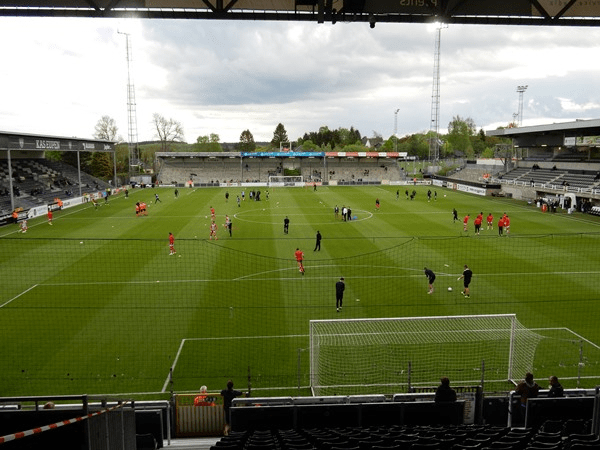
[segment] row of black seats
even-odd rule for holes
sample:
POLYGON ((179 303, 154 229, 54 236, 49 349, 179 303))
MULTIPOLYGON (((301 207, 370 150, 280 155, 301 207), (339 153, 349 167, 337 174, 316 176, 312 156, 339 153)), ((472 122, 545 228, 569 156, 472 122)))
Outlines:
POLYGON ((600 441, 595 435, 591 434, 589 421, 578 421, 567 426, 566 422, 548 421, 540 430, 524 429, 512 429, 501 427, 470 425, 448 426, 402 426, 334 429, 328 428, 315 428, 317 429, 232 432, 216 443, 210 450, 393 450, 421 450, 425 449, 454 450, 486 449, 523 450, 581 450, 600 449, 600 441))

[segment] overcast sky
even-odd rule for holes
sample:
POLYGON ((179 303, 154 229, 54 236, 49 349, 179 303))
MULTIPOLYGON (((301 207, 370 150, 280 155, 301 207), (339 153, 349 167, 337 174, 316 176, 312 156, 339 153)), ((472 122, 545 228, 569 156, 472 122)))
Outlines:
MULTIPOLYGON (((397 130, 399 136, 430 130, 435 27, 418 24, 378 24, 372 30, 367 23, 311 23, 243 21, 70 19, 1 17, 0 28, 0 130, 92 138, 97 121, 106 114, 116 120, 122 139, 128 140, 126 49, 124 31, 130 34, 132 50, 131 73, 135 87, 138 137, 140 141, 156 139, 151 120, 154 112, 182 123, 186 142, 195 142, 198 136, 217 133, 223 142, 238 142, 241 132, 249 128, 256 141, 271 141, 276 125, 282 122, 292 140, 326 125, 331 129, 354 127, 367 137, 379 132, 385 139, 394 133, 394 111, 398 109, 397 130)), ((451 25, 442 31, 440 129, 443 133, 455 115, 472 118, 479 129, 489 130, 509 124, 518 110, 517 85, 528 85, 524 95, 523 126, 600 117, 600 28, 467 26, 451 25)))

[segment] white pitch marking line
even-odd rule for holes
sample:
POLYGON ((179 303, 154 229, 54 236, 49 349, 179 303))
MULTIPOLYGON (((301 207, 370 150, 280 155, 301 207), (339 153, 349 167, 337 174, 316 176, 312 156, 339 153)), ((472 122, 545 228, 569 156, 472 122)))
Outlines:
POLYGON ((38 284, 36 284, 32 286, 19 294, 6 302, 4 304, 0 305, 0 309, 1 308, 7 305, 13 301, 17 299, 23 295, 27 293, 38 286, 38 284))

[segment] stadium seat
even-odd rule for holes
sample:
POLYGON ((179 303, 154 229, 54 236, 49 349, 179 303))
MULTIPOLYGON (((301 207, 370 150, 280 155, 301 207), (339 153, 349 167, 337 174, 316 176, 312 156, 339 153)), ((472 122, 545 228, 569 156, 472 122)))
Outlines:
POLYGON ((598 443, 595 444, 591 443, 574 443, 568 448, 571 450, 587 450, 600 449, 600 444, 598 443))
POLYGON ((572 442, 575 441, 599 441, 600 439, 594 434, 570 434, 572 435, 568 436, 568 440, 572 442))
POLYGON ((571 419, 565 421, 563 425, 563 436, 569 436, 575 434, 586 434, 589 432, 588 421, 579 419, 571 419))
POLYGON ((562 432, 563 426, 563 421, 559 420, 546 420, 543 424, 540 430, 546 433, 557 433, 562 432))

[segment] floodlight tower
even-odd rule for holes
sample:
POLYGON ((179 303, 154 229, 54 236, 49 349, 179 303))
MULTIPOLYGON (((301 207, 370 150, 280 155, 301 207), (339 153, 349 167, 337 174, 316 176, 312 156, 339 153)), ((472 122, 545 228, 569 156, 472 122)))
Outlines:
POLYGON ((128 138, 129 160, 129 169, 130 177, 132 174, 132 167, 139 167, 138 137, 137 132, 135 89, 131 72, 132 53, 131 42, 129 33, 122 32, 118 31, 119 34, 125 35, 126 41, 127 73, 128 71, 127 84, 127 98, 128 120, 128 138))
POLYGON ((518 115, 519 121, 518 126, 520 127, 522 126, 523 112, 523 95, 526 90, 527 90, 528 86, 528 85, 517 86, 517 91, 519 94, 519 104, 518 115))
POLYGON ((397 118, 399 110, 400 109, 396 109, 394 113, 394 152, 397 152, 397 118))
POLYGON ((437 161, 439 158, 439 146, 440 148, 439 131, 440 105, 440 67, 441 45, 441 32, 443 28, 447 28, 447 24, 439 24, 436 29, 436 35, 434 55, 433 82, 431 112, 430 130, 429 151, 429 161, 437 161))

